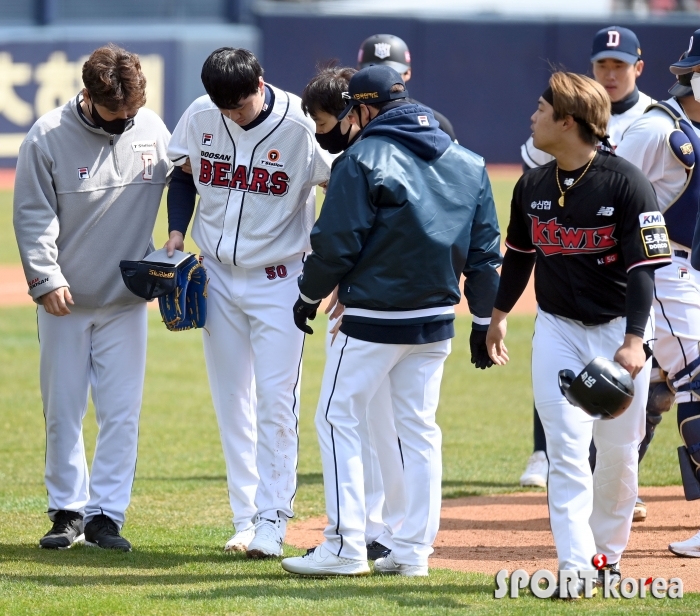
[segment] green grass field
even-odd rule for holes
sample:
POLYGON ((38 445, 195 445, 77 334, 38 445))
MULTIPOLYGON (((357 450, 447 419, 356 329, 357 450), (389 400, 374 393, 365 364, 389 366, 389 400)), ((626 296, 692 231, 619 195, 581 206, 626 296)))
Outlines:
MULTIPOLYGON (((160 324, 158 314, 150 313, 149 352, 136 479, 124 534, 135 546, 131 554, 113 553, 81 547, 59 552, 38 550, 37 541, 48 528, 43 478, 44 426, 38 387, 38 350, 35 309, 23 307, 0 309, 0 502, 0 614, 394 614, 477 613, 550 614, 580 611, 614 614, 651 613, 698 613, 700 598, 692 594, 679 601, 649 599, 617 602, 594 600, 572 605, 532 599, 494 601, 492 576, 433 570, 429 579, 417 580, 374 577, 355 580, 318 580, 294 578, 284 573, 276 562, 252 562, 222 554, 222 547, 232 532, 223 461, 216 422, 209 395, 199 332, 170 333, 160 324)), ((453 352, 446 365, 438 418, 444 434, 444 497, 518 491, 518 478, 531 449, 531 387, 528 379, 532 317, 512 317, 508 339, 512 361, 506 368, 476 371, 468 361, 469 318, 459 318, 453 352)), ((324 359, 323 336, 317 334, 306 339, 301 405, 299 487, 296 509, 300 518, 324 513, 320 460, 313 422, 324 359)), ((644 485, 679 484, 675 447, 678 440, 674 417, 666 417, 641 469, 644 485)), ((0 264, 18 263, 11 229, 10 194, 0 192, 0 264)), ((85 441, 91 453, 97 429, 92 410, 85 421, 85 441)), ((509 185, 495 186, 500 212, 508 211, 509 185)), ((157 239, 165 235, 161 224, 157 239)))

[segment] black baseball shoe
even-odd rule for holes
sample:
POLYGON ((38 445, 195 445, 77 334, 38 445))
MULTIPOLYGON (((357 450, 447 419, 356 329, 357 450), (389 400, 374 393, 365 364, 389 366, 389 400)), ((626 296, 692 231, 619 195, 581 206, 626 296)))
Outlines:
POLYGON ((52 528, 40 539, 39 544, 40 548, 49 549, 69 549, 73 545, 84 541, 84 530, 83 517, 80 513, 64 510, 59 510, 55 514, 52 528))
POLYGON ((618 562, 606 565, 598 571, 598 579, 595 586, 601 587, 605 587, 605 573, 607 570, 610 581, 610 587, 615 588, 619 587, 621 580, 621 574, 618 562))
POLYGON ((366 546, 367 552, 367 559, 373 561, 387 556, 390 554, 391 550, 382 544, 376 541, 374 541, 366 546))
POLYGON ((130 552, 132 548, 130 542, 121 536, 117 524, 110 518, 107 515, 101 514, 92 518, 85 526, 85 544, 94 547, 99 547, 105 549, 113 549, 126 552, 130 552))
MULTIPOLYGON (((560 596, 560 587, 556 586, 551 599, 556 600, 561 600, 576 601, 585 598, 585 582, 581 579, 576 584, 574 594, 568 594, 568 588, 566 589, 564 598, 560 596)), ((596 596, 598 591, 596 582, 591 589, 591 597, 596 596)))

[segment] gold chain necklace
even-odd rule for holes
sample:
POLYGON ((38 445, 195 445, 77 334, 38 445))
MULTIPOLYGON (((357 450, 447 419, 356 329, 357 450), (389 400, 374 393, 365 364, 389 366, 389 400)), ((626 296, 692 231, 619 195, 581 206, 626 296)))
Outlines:
POLYGON ((559 179, 559 168, 557 164, 556 173, 556 179, 559 191, 561 192, 558 202, 559 206, 564 207, 565 201, 565 193, 567 192, 581 180, 587 172, 596 156, 594 155, 590 160, 586 167, 582 173, 566 190, 562 190, 561 185, 559 179))

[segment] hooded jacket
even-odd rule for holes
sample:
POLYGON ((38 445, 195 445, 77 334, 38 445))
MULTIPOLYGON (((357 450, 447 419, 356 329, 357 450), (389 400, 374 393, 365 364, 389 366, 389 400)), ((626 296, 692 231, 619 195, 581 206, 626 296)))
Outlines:
POLYGON ((499 281, 497 270, 501 263, 500 240, 494 201, 483 158, 454 143, 439 127, 430 110, 415 104, 393 104, 368 124, 361 137, 335 161, 323 208, 311 234, 312 254, 307 258, 299 284, 301 295, 314 301, 325 297, 339 284, 339 301, 346 306, 342 324, 357 322, 378 325, 407 325, 454 319, 454 305, 460 301, 459 279, 462 273, 466 275, 465 292, 476 323, 488 324, 499 281))

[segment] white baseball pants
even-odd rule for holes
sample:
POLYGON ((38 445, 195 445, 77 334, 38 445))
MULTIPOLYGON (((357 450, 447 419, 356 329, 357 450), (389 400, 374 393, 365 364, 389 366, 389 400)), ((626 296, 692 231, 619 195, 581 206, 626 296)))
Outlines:
POLYGON ((40 380, 47 434, 45 479, 49 501, 49 516, 53 521, 56 510, 80 511, 87 522, 96 515, 103 513, 113 519, 119 527, 123 525, 134 478, 137 455, 138 426, 144 381, 147 339, 147 308, 144 302, 135 305, 85 309, 73 306, 69 315, 58 317, 46 313, 43 307, 38 306, 38 325, 40 344, 40 380), (88 471, 82 432, 82 422, 87 410, 90 391, 95 407, 98 431, 91 476, 88 471))
MULTIPOLYGON (((578 375, 596 355, 611 359, 624 340, 626 322, 622 317, 606 324, 591 327, 538 310, 533 340, 532 371, 534 399, 546 434, 549 463, 548 494, 550 521, 559 560, 559 569, 579 570, 593 570, 592 559, 596 553, 604 553, 610 563, 618 562, 628 542, 637 491, 638 469, 638 446, 645 433, 645 412, 651 366, 650 360, 634 380, 635 396, 631 406, 620 416, 611 420, 596 420, 567 401, 558 387, 558 371, 568 368, 578 375), (595 472, 591 474, 588 458, 591 439, 595 442, 597 453, 595 472)), ((653 338, 653 314, 648 322, 644 340, 649 341, 653 338)))
POLYGON ((255 514, 272 519, 293 517, 293 502, 296 491, 296 475, 298 451, 298 424, 301 359, 304 335, 294 324, 292 308, 298 296, 297 278, 302 273, 302 254, 268 267, 246 269, 205 257, 203 262, 209 277, 206 329, 203 333, 204 351, 213 402, 217 416, 226 464, 229 495, 235 529, 240 531, 253 526, 255 514))
MULTIPOLYGON (((381 384, 369 403, 367 411, 367 420, 358 424, 358 432, 361 438, 366 510, 365 539, 367 544, 376 541, 393 550, 392 534, 399 529, 404 518, 405 502, 401 445, 395 428, 393 412, 386 412, 392 405, 390 384, 388 377, 381 384)), ((326 341, 327 356, 332 343, 332 336, 329 332, 326 341)), ((330 328, 336 321, 329 321, 330 328)))
POLYGON ((435 421, 444 362, 450 351, 450 340, 421 345, 397 345, 370 343, 339 334, 328 355, 316 417, 323 468, 328 525, 324 531, 326 547, 335 554, 351 559, 366 560, 365 530, 366 516, 364 469, 362 450, 361 423, 369 421, 373 427, 379 424, 376 416, 367 416, 370 403, 385 379, 389 378, 392 404, 374 406, 374 413, 392 413, 403 456, 404 473, 402 478, 406 501, 404 522, 393 534, 393 552, 399 564, 426 565, 439 525, 441 498, 441 432, 435 421))
MULTIPOLYGON (((654 356, 661 367, 668 375, 674 387, 679 387, 686 384, 691 380, 689 374, 677 380, 674 375, 699 358, 700 351, 700 273, 690 265, 690 252, 678 245, 674 245, 673 263, 655 271, 655 293, 654 306, 656 321, 654 356), (689 258, 683 258, 674 253, 679 250, 687 252, 689 258)), ((684 403, 693 401, 691 393, 686 391, 676 393, 676 403, 684 403)))

